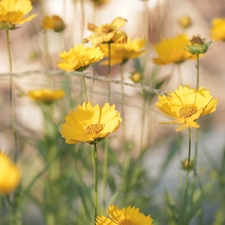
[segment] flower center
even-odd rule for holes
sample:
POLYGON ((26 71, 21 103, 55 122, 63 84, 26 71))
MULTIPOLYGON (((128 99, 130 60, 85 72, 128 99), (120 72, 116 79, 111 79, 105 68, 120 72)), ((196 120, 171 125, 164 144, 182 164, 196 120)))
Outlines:
POLYGON ((110 25, 106 25, 102 27, 102 32, 107 34, 113 31, 112 27, 110 25))
POLYGON ((183 118, 187 118, 192 116, 196 111, 194 107, 190 105, 186 105, 188 106, 183 106, 179 111, 181 117, 183 118))
POLYGON ((121 219, 123 220, 119 221, 118 225, 134 225, 134 223, 128 219, 121 219))
POLYGON ((88 126, 87 126, 85 130, 86 134, 92 135, 93 134, 98 134, 103 130, 103 126, 102 126, 98 124, 92 124, 88 126))

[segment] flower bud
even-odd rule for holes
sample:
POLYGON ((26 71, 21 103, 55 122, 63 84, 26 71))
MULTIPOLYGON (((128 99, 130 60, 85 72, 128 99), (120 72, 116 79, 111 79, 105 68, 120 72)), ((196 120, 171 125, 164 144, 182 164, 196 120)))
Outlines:
POLYGON ((130 73, 132 74, 128 77, 135 83, 140 83, 142 79, 142 76, 140 72, 134 71, 136 72, 130 73))
POLYGON ((192 25, 192 21, 190 17, 188 16, 183 16, 178 19, 178 23, 181 27, 185 29, 186 28, 190 27, 192 25))
POLYGON ((185 170, 193 170, 195 166, 195 161, 194 160, 190 160, 189 163, 187 158, 181 162, 182 169, 185 170))

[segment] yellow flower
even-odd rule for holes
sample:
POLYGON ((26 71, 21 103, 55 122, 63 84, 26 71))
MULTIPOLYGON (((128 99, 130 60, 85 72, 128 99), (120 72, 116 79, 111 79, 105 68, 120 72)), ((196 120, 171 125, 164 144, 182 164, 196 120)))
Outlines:
POLYGON ((116 206, 111 205, 108 210, 107 212, 110 218, 103 216, 98 216, 96 219, 96 225, 151 225, 153 224, 153 220, 150 215, 146 216, 142 213, 139 212, 139 208, 129 206, 128 208, 122 208, 121 210, 116 206))
POLYGON ((132 73, 131 74, 129 77, 134 83, 140 83, 143 77, 141 73, 137 71, 136 71, 132 73))
POLYGON ((78 105, 77 109, 66 115, 65 119, 66 121, 62 126, 60 132, 65 139, 66 139, 66 143, 70 144, 74 144, 80 142, 87 142, 91 144, 96 143, 107 136, 109 134, 117 130, 119 127, 122 120, 119 112, 115 110, 115 105, 110 106, 107 102, 102 108, 98 104, 94 106, 89 102, 87 103, 84 102, 83 105, 78 105))
MULTIPOLYGON (((146 43, 146 38, 138 39, 133 40, 133 41, 128 38, 127 43, 125 44, 119 44, 115 43, 110 45, 110 64, 113 65, 118 64, 122 64, 126 62, 131 58, 136 58, 146 53, 147 50, 145 50, 143 49, 146 43)), ((102 44, 101 43, 100 47, 103 52, 107 58, 109 57, 108 49, 108 45, 102 44)), ((108 59, 106 62, 105 60, 102 64, 108 64, 108 59)))
POLYGON ((159 43, 154 45, 154 48, 158 55, 158 58, 154 58, 153 61, 154 63, 158 65, 162 65, 172 63, 179 63, 183 62, 188 59, 195 59, 195 57, 186 50, 187 45, 191 45, 191 43, 186 34, 180 34, 175 37, 170 39, 165 39, 160 42, 159 43))
POLYGON ((21 172, 19 168, 10 161, 9 157, 4 154, 0 151, 0 195, 6 195, 15 190, 17 187, 20 181, 21 176, 21 172))
POLYGON ((45 30, 52 30, 56 32, 60 32, 64 31, 65 27, 65 25, 63 21, 59 16, 55 15, 51 16, 45 16, 42 22, 42 28, 45 30))
POLYGON ((90 41, 94 45, 98 45, 102 43, 126 43, 127 41, 127 35, 123 31, 119 30, 118 29, 124 26, 127 21, 126 19, 119 17, 118 17, 114 19, 111 24, 106 24, 98 26, 97 26, 94 24, 88 23, 88 29, 94 33, 88 37, 84 39, 85 44, 86 43, 90 41))
POLYGON ((212 39, 216 41, 225 41, 225 18, 216 18, 212 20, 212 25, 210 29, 210 34, 212 39))
POLYGON ((181 27, 186 28, 190 27, 192 25, 192 21, 190 17, 186 15, 184 16, 183 16, 178 19, 178 23, 181 27))
POLYGON ((60 99, 64 97, 65 93, 63 90, 57 90, 45 89, 42 89, 38 90, 32 90, 28 92, 27 96, 37 102, 50 103, 51 103, 56 100, 60 99))
POLYGON ((179 125, 176 131, 180 131, 187 128, 198 128, 200 127, 196 120, 201 116, 214 112, 216 109, 218 98, 214 99, 210 94, 208 90, 202 87, 197 90, 193 89, 186 85, 185 87, 181 86, 173 92, 168 94, 168 96, 158 96, 159 100, 155 106, 164 114, 169 117, 173 118, 174 120, 168 122, 164 122, 161 124, 177 124, 179 125))
POLYGON ((68 52, 61 52, 59 56, 63 61, 64 62, 58 62, 58 67, 63 70, 68 71, 82 71, 86 69, 91 64, 95 63, 99 61, 103 58, 104 54, 102 52, 99 47, 91 46, 93 47, 87 47, 81 44, 82 45, 75 45, 75 47, 70 49, 70 51, 68 52))
POLYGON ((1 0, 0 3, 0 29, 11 30, 11 29, 15 29, 17 24, 23 24, 26 22, 30 21, 35 17, 38 15, 34 14, 33 14, 29 16, 25 16, 32 10, 32 6, 30 0, 1 0))

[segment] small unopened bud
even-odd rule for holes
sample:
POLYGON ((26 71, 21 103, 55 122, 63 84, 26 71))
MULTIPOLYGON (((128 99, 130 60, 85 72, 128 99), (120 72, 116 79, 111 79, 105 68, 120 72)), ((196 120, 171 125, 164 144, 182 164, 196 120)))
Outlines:
POLYGON ((140 72, 135 72, 131 73, 132 74, 128 77, 135 83, 140 83, 142 79, 142 76, 140 72))
POLYGON ((192 21, 190 17, 188 16, 183 16, 178 19, 178 24, 183 28, 187 28, 191 26, 192 25, 192 21))
POLYGON ((188 52, 195 55, 204 54, 208 49, 212 42, 213 41, 211 41, 207 43, 205 43, 205 39, 203 39, 199 36, 193 36, 191 40, 190 39, 191 45, 186 46, 188 47, 188 52))
POLYGON ((195 165, 195 161, 193 160, 188 161, 187 157, 186 159, 181 162, 182 169, 185 170, 193 170, 195 165))

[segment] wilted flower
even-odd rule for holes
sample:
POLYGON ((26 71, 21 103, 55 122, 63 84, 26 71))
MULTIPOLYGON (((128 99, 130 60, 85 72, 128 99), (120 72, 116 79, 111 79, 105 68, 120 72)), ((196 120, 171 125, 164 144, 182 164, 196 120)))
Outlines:
POLYGON ((139 208, 129 206, 128 208, 124 208, 120 209, 116 206, 111 205, 108 210, 107 212, 109 216, 109 218, 104 216, 98 216, 96 219, 96 225, 151 225, 153 224, 153 220, 150 215, 146 216, 142 213, 140 213, 139 208))
POLYGON ((66 121, 62 126, 60 132, 65 139, 66 139, 66 143, 70 144, 74 144, 80 142, 87 142, 91 144, 96 143, 103 139, 108 135, 118 129, 122 120, 119 112, 115 110, 115 105, 110 106, 107 102, 102 108, 98 104, 94 106, 89 102, 87 103, 84 102, 82 105, 78 105, 77 109, 66 115, 65 119, 66 121))
POLYGON ((33 100, 37 102, 47 103, 51 103, 55 101, 56 100, 60 99, 64 97, 65 93, 63 90, 57 90, 45 89, 42 89, 38 90, 32 90, 28 92, 27 96, 33 100))
POLYGON ((9 157, 4 154, 0 151, 0 195, 6 195, 15 190, 19 184, 21 177, 21 172, 19 168, 14 164, 11 161, 9 157))
POLYGON ((202 87, 197 90, 193 89, 186 85, 185 87, 181 86, 173 92, 168 94, 168 96, 164 95, 162 96, 158 95, 159 101, 155 106, 164 114, 169 117, 173 118, 174 120, 167 122, 163 122, 160 124, 177 124, 179 125, 176 131, 180 131, 189 128, 198 128, 200 127, 196 120, 201 116, 214 112, 216 109, 218 98, 214 99, 208 90, 202 87))
POLYGON ((29 0, 1 0, 0 3, 0 29, 5 30, 11 30, 16 29, 16 25, 25 23, 32 20, 33 18, 37 16, 37 14, 33 14, 29 16, 26 16, 32 9, 31 1, 29 0))
POLYGON ((198 36, 193 36, 191 40, 189 41, 191 41, 191 45, 187 45, 188 49, 188 52, 194 55, 201 54, 202 54, 206 53, 209 47, 212 42, 205 43, 205 39, 202 39, 200 36, 196 35, 198 36))
POLYGON ((178 19, 178 23, 181 27, 186 28, 190 27, 192 25, 192 21, 190 17, 186 15, 184 16, 183 16, 178 19))
POLYGON ((72 47, 69 52, 61 52, 59 56, 63 61, 64 62, 59 62, 57 63, 59 68, 66 71, 82 71, 88 68, 89 65, 95 63, 99 61, 103 58, 104 54, 102 52, 99 47, 91 46, 93 47, 88 47, 81 44, 82 45, 75 45, 73 49, 72 47))
POLYGON ((216 18, 212 20, 212 25, 210 29, 210 35, 213 40, 218 41, 225 41, 225 18, 216 18))
POLYGON ((59 16, 55 15, 51 16, 45 16, 42 22, 42 28, 45 30, 52 30, 56 32, 61 32, 65 30, 65 25, 63 21, 59 16))
POLYGON ((188 59, 195 59, 195 57, 186 50, 186 46, 191 44, 190 40, 188 39, 187 35, 183 34, 180 34, 173 38, 163 40, 157 44, 154 45, 154 49, 157 53, 158 54, 158 58, 154 58, 153 61, 155 64, 160 65, 168 64, 173 63, 181 63, 188 59))
POLYGON ((126 19, 119 17, 118 17, 114 19, 111 24, 106 24, 98 26, 97 26, 94 24, 88 23, 88 29, 94 33, 88 37, 84 39, 85 44, 86 43, 90 41, 94 45, 98 45, 102 43, 123 43, 123 44, 127 42, 127 37, 126 33, 118 29, 124 26, 127 21, 126 19))
MULTIPOLYGON (((128 38, 128 39, 126 44, 120 44, 114 43, 114 44, 110 46, 110 64, 113 65, 118 64, 122 64, 126 62, 130 59, 132 58, 136 58, 146 53, 148 51, 144 49, 143 49, 146 44, 146 38, 138 39, 133 40, 133 41, 128 38)), ((109 58, 109 50, 107 45, 103 44, 101 44, 100 47, 103 52, 105 55, 105 57, 109 58)), ((103 61, 102 65, 103 64, 108 64, 108 59, 107 61, 103 61)))

